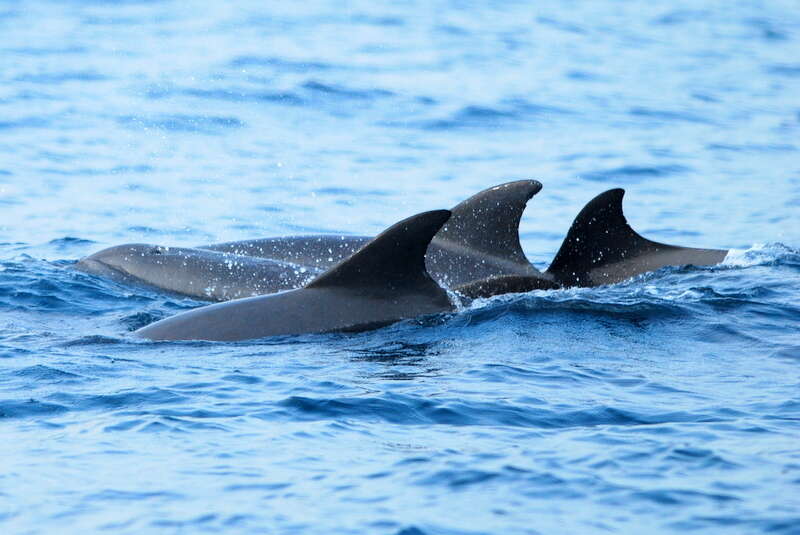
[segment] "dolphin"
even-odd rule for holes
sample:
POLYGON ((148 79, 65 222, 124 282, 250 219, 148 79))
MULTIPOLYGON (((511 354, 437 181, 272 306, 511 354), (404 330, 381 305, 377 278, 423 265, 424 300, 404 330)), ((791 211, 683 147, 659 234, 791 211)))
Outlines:
MULTIPOLYGON (((199 308, 156 322, 134 332, 136 336, 153 340, 194 340, 235 341, 279 335, 366 330, 421 315, 452 312, 454 307, 445 290, 432 279, 426 268, 426 252, 431 241, 451 216, 451 211, 441 210, 419 214, 394 225, 369 242, 358 251, 301 288, 269 295, 239 299, 199 308)), ((667 266, 684 265, 714 265, 724 260, 728 250, 690 248, 659 243, 644 238, 629 226, 622 209, 623 189, 611 189, 592 199, 577 216, 553 261, 545 272, 492 275, 456 286, 454 292, 471 299, 507 293, 554 289, 575 286, 591 287, 618 282, 640 274, 667 266)))
POLYGON ((77 270, 102 276, 122 283, 156 288, 166 292, 202 300, 223 301, 244 297, 267 294, 299 287, 321 273, 321 270, 274 260, 188 248, 168 247, 145 244, 126 244, 105 249, 83 259, 72 266, 77 270))
MULTIPOLYGON (((592 199, 577 216, 555 258, 545 272, 540 272, 527 261, 519 242, 518 225, 528 200, 542 188, 540 182, 528 180, 507 183, 482 191, 454 207, 451 218, 433 238, 426 255, 427 269, 440 284, 468 298, 487 297, 498 294, 575 286, 588 287, 614 283, 669 265, 715 265, 725 258, 727 250, 689 248, 658 243, 643 238, 628 225, 622 209, 623 189, 611 189, 592 199)), ((170 248, 140 244, 132 244, 105 249, 78 262, 75 268, 130 283, 138 283, 199 299, 219 301, 298 288, 315 276, 351 255, 369 241, 369 237, 323 235, 263 239, 202 246, 198 248, 170 248)))
POLYGON ((468 299, 483 298, 506 293, 516 293, 572 287, 593 287, 615 283, 665 267, 686 265, 705 266, 716 265, 724 260, 729 251, 720 249, 702 249, 663 244, 646 239, 633 230, 623 213, 622 201, 625 193, 624 189, 616 188, 599 194, 585 205, 572 224, 558 252, 545 272, 528 275, 509 274, 493 275, 461 285, 453 290, 468 299))
MULTIPOLYGON (((543 188, 537 180, 522 180, 501 184, 484 190, 461 202, 451 209, 452 216, 431 242, 426 257, 427 268, 432 277, 446 287, 450 288, 488 277, 506 275, 535 275, 540 272, 525 258, 519 239, 519 224, 528 201, 543 188)), ((265 258, 297 264, 317 269, 327 269, 351 255, 373 238, 364 236, 329 235, 314 235, 271 238, 230 242, 197 246, 201 249, 265 258)))
MULTIPOLYGON (((126 283, 152 287, 202 300, 220 301, 249 296, 266 294, 301 287, 310 279, 349 257, 373 238, 363 236, 320 235, 262 239, 201 246, 197 248, 179 248, 145 244, 128 244, 106 248, 75 263, 76 269, 126 283)), ((501 275, 535 275, 539 273, 526 259, 519 242, 518 226, 528 200, 541 190, 542 184, 534 180, 523 180, 498 185, 480 192, 455 206, 450 219, 430 243, 426 258, 427 269, 440 284, 452 288, 473 281, 501 275)))
POLYGON ((187 340, 238 341, 281 335, 367 330, 423 315, 451 312, 454 308, 446 292, 427 274, 425 256, 429 243, 452 214, 446 210, 436 210, 415 215, 392 226, 370 241, 354 254, 322 274, 302 288, 269 295, 239 299, 200 307, 153 323, 134 332, 135 336, 152 340, 187 340))
POLYGON ((574 286, 589 287, 617 283, 643 273, 654 271, 663 267, 684 265, 707 266, 719 264, 728 255, 729 250, 693 248, 664 244, 648 240, 634 231, 624 216, 622 202, 625 193, 624 189, 616 188, 602 193, 590 200, 574 220, 562 245, 544 275, 564 287, 574 286))

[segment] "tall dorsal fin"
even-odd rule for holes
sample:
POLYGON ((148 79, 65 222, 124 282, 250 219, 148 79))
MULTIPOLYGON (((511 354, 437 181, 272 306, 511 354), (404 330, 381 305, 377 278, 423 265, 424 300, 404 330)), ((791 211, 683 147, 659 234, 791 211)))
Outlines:
POLYGON ((308 284, 306 288, 315 288, 341 286, 376 287, 393 291, 405 286, 413 286, 421 283, 427 286, 433 285, 444 293, 429 276, 425 266, 425 253, 433 237, 450 217, 451 212, 447 210, 437 210, 417 214, 393 225, 370 241, 350 257, 330 269, 308 284))
POLYGON ((452 216, 436 236, 433 243, 436 247, 432 247, 428 254, 428 267, 434 273, 443 275, 443 282, 452 287, 468 282, 493 276, 514 275, 531 275, 539 273, 526 258, 519 241, 519 224, 527 203, 542 188, 542 184, 534 180, 522 180, 503 184, 484 190, 460 203, 452 209, 452 216))
POLYGON ((688 265, 713 265, 722 261, 727 254, 726 250, 701 249, 681 247, 653 242, 641 236, 630 227, 623 213, 622 204, 624 190, 619 188, 607 191, 592 199, 577 216, 556 256, 547 271, 556 281, 565 286, 594 286, 618 282, 639 274, 655 270, 665 266, 688 265))

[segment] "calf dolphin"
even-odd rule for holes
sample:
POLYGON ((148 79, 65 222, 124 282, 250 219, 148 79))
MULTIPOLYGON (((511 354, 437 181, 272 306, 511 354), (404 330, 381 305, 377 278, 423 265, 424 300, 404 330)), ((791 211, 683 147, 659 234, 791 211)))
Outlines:
POLYGON ((201 307, 159 321, 135 331, 136 336, 152 340, 189 340, 238 341, 280 335, 364 330, 423 315, 453 311, 453 307, 446 292, 429 276, 425 266, 425 254, 431 240, 451 215, 446 209, 418 214, 397 223, 370 241, 357 252, 300 289, 263 296, 240 299, 201 307))
MULTIPOLYGON (((300 287, 311 278, 347 258, 370 241, 370 237, 356 236, 323 235, 263 239, 202 246, 198 248, 177 248, 143 244, 129 244, 107 248, 81 260, 75 265, 76 269, 124 282, 154 287, 198 299, 219 301, 248 296, 265 294, 300 287)), ((446 287, 453 288, 472 281, 500 275, 535 275, 539 273, 526 259, 519 242, 518 226, 527 202, 543 187, 537 180, 522 180, 499 185, 480 192, 455 206, 450 219, 431 242, 426 259, 427 268, 434 278, 446 287)))

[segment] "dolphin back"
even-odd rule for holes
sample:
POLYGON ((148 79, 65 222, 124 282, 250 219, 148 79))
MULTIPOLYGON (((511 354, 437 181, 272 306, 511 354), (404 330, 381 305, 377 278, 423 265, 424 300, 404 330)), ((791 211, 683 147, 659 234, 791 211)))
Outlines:
POLYGON ((502 276, 535 276, 539 273, 526 258, 519 241, 519 224, 527 203, 543 186, 536 180, 522 180, 503 184, 484 190, 460 203, 452 209, 452 216, 435 237, 428 251, 427 266, 431 274, 446 287, 454 288, 473 281, 502 276))
POLYGON ((235 341, 282 335, 364 330, 423 315, 450 311, 453 307, 445 291, 427 274, 424 258, 427 247, 434 235, 450 216, 450 211, 440 210, 416 215, 394 225, 379 235, 352 256, 318 277, 303 288, 271 295, 240 299, 194 309, 154 323, 136 331, 136 336, 153 340, 190 340, 235 341))
POLYGON ((694 265, 712 265, 720 263, 726 256, 728 250, 690 248, 659 243, 646 239, 634 231, 627 222, 622 209, 624 190, 619 188, 607 191, 592 199, 576 217, 560 249, 545 273, 561 286, 577 286, 588 287, 615 283, 649 271, 653 271, 665 266, 694 265))

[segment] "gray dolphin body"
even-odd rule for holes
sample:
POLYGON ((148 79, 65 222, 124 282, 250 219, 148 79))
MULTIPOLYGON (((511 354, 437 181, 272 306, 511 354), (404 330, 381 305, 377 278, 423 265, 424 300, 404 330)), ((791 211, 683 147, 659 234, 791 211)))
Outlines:
MULTIPOLYGON (((320 274, 358 251, 373 238, 354 236, 324 235, 262 239, 203 246, 199 248, 174 248, 144 244, 128 244, 108 248, 83 259, 75 265, 76 269, 127 283, 148 286, 199 299, 220 301, 243 297, 266 294, 300 287, 315 275, 320 274)), ((528 200, 541 189, 542 184, 532 179, 504 184, 487 189, 460 203, 452 209, 452 216, 431 242, 426 255, 427 268, 434 278, 446 287, 453 288, 472 281, 503 275, 535 275, 539 273, 526 259, 519 242, 518 225, 528 200)))
POLYGON ((494 295, 570 287, 593 287, 620 282, 635 276, 669 266, 693 265, 700 266, 715 265, 723 261, 727 254, 728 250, 691 248, 658 243, 644 238, 632 229, 623 213, 622 201, 625 193, 623 189, 612 189, 598 195, 585 206, 574 220, 560 249, 545 272, 532 275, 506 274, 492 276, 461 285, 455 291, 468 298, 490 297, 494 295))
POLYGON ((272 293, 299 287, 319 274, 320 270, 274 260, 188 248, 167 247, 144 244, 126 244, 105 249, 81 260, 73 266, 77 270, 102 276, 122 283, 153 287, 167 292, 204 300, 222 301, 272 293))
POLYGON ((441 210, 419 214, 394 225, 369 242, 356 253, 300 289, 270 295, 240 299, 201 307, 154 323, 136 331, 136 336, 152 340, 189 340, 238 341, 279 335, 366 330, 417 316, 452 311, 453 307, 445 291, 428 275, 425 265, 425 253, 432 238, 450 216, 450 211, 441 210))
MULTIPOLYGON (((618 282, 665 266, 718 264, 726 257, 727 250, 689 248, 658 243, 643 238, 628 225, 622 209, 623 189, 612 189, 593 198, 577 216, 554 260, 545 272, 540 272, 527 261, 519 242, 518 225, 528 200, 542 188, 539 182, 530 180, 512 182, 484 190, 454 207, 452 216, 431 241, 426 256, 427 269, 440 284, 469 298, 488 297, 497 294, 576 286, 589 287, 618 282)), ((311 278, 353 254, 371 240, 367 237, 323 235, 264 239, 208 245, 195 249, 168 248, 137 244, 109 248, 84 259, 75 266, 79 269, 128 282, 143 284, 199 299, 222 300, 270 293, 300 287, 311 278)))
POLYGON ((702 266, 716 265, 724 260, 729 250, 693 248, 664 244, 646 239, 633 230, 624 216, 622 202, 625 190, 617 188, 599 194, 585 206, 573 222, 561 247, 544 274, 563 287, 577 286, 591 287, 619 282, 637 275, 669 266, 691 265, 702 266))
MULTIPOLYGON (((446 287, 453 288, 474 281, 502 275, 534 276, 541 274, 526 258, 519 241, 519 224, 528 201, 541 190, 542 184, 534 179, 506 183, 481 191, 452 208, 450 218, 430 243, 426 257, 426 266, 432 277, 446 287)), ((297 264, 316 269, 327 269, 356 252, 372 238, 363 236, 318 235, 238 241, 199 246, 203 249, 264 258, 297 264)))

